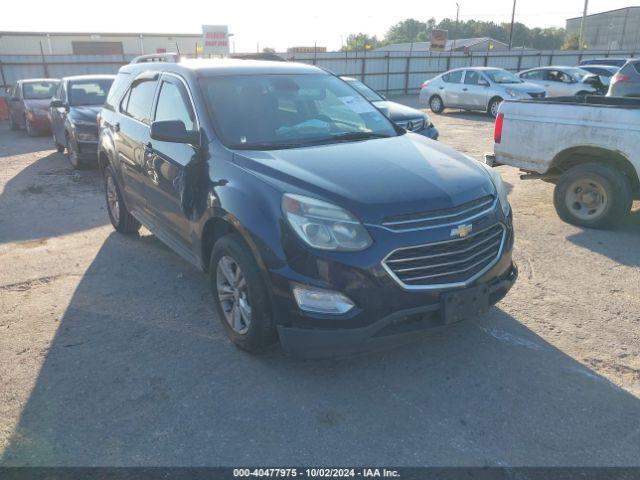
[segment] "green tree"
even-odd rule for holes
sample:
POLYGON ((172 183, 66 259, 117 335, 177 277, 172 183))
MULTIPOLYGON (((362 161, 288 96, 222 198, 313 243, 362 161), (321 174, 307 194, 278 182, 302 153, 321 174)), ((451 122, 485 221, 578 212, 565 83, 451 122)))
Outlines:
POLYGON ((276 53, 276 50, 274 48, 268 47, 266 47, 262 49, 263 53, 276 53))
POLYGON ((427 24, 411 18, 402 21, 390 27, 385 36, 385 43, 405 43, 421 41, 427 41, 427 24))
POLYGON ((342 51, 355 51, 368 50, 376 48, 382 45, 375 35, 371 36, 364 33, 358 33, 356 34, 350 34, 346 40, 346 44, 342 47, 342 51))
POLYGON ((576 32, 572 34, 567 36, 567 37, 562 46, 563 51, 564 50, 578 50, 579 48, 579 36, 576 32))

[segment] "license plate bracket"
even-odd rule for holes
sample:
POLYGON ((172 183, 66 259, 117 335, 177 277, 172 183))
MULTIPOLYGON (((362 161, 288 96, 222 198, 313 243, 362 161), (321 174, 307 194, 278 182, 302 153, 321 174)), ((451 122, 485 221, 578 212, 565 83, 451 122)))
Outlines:
POLYGON ((489 310, 489 289, 487 285, 481 285, 474 287, 465 289, 442 293, 440 298, 441 312, 441 318, 445 324, 455 323, 477 315, 481 315, 485 313, 489 310))

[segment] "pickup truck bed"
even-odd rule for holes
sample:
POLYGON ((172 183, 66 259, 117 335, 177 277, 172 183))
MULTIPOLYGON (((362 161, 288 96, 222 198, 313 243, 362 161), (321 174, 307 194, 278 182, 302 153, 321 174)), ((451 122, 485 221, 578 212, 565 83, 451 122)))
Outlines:
POLYGON ((537 178, 556 183, 554 202, 559 215, 567 222, 597 228, 611 226, 629 213, 633 198, 640 198, 640 99, 588 96, 583 98, 571 97, 553 98, 531 101, 504 101, 501 105, 496 122, 494 154, 487 157, 488 164, 503 164, 517 167, 525 172, 524 178, 537 178))

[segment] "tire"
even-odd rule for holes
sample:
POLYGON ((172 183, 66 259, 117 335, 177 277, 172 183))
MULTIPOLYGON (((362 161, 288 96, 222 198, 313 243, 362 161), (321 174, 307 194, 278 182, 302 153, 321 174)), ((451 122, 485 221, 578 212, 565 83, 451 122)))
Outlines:
POLYGON ((573 167, 562 174, 557 183, 554 192, 554 205, 559 216, 565 222, 584 227, 597 229, 613 227, 624 219, 629 214, 632 204, 632 189, 629 179, 620 171, 611 166, 598 163, 587 163, 573 167))
POLYGON ((209 273, 211 287, 217 314, 229 339, 239 348, 252 353, 260 353, 277 340, 277 335, 272 319, 272 313, 268 293, 255 259, 239 234, 233 233, 224 236, 217 240, 212 250, 209 273))
POLYGON ((66 145, 67 157, 72 166, 75 170, 79 170, 83 166, 78 154, 77 145, 75 141, 68 134, 65 135, 66 141, 66 145))
POLYGON ((10 116, 10 128, 12 131, 16 131, 20 129, 20 126, 13 116, 10 116))
POLYGON ((29 137, 36 137, 38 134, 39 133, 35 130, 33 128, 31 124, 27 118, 25 118, 25 126, 26 132, 29 137))
POLYGON ((54 147, 58 153, 63 153, 65 149, 65 147, 57 142, 56 138, 54 133, 52 133, 52 138, 54 145, 54 147))
POLYGON ((495 97, 489 102, 487 110, 487 113, 494 118, 496 118, 498 113, 498 109, 500 104, 503 100, 503 99, 499 97, 495 97))
POLYGON ((445 108, 444 103, 442 99, 439 95, 433 95, 429 100, 429 107, 432 112, 437 114, 441 113, 444 109, 445 108))
POLYGON ((108 166, 104 171, 105 189, 105 197, 109 218, 115 230, 121 233, 137 233, 141 225, 129 212, 126 207, 112 167, 108 166), (114 205, 114 200, 118 203, 114 205))

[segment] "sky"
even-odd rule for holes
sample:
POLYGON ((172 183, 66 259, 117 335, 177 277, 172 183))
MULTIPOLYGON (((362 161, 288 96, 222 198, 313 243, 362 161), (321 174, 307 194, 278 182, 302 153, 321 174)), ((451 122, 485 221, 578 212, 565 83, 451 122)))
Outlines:
MULTIPOLYGON (((1 7, 0 30, 38 31, 59 32, 121 32, 200 33, 202 24, 227 24, 233 35, 232 44, 237 52, 248 51, 269 47, 282 51, 291 46, 324 46, 331 50, 338 50, 349 33, 361 32, 382 37, 391 25, 407 18, 425 21, 434 16, 438 20, 446 17, 456 18, 456 0, 406 0, 399 1, 311 0, 224 1, 182 0, 178 2, 170 2, 143 0, 111 0, 100 2, 81 0, 29 0, 26 4, 9 0, 1 7)), ((530 27, 564 26, 567 18, 581 16, 585 0, 517 0, 516 20, 530 27)), ((460 20, 472 19, 499 22, 510 22, 513 0, 457 0, 460 7, 460 20)), ((590 0, 588 13, 592 13, 629 6, 629 1, 605 0, 590 0)))

